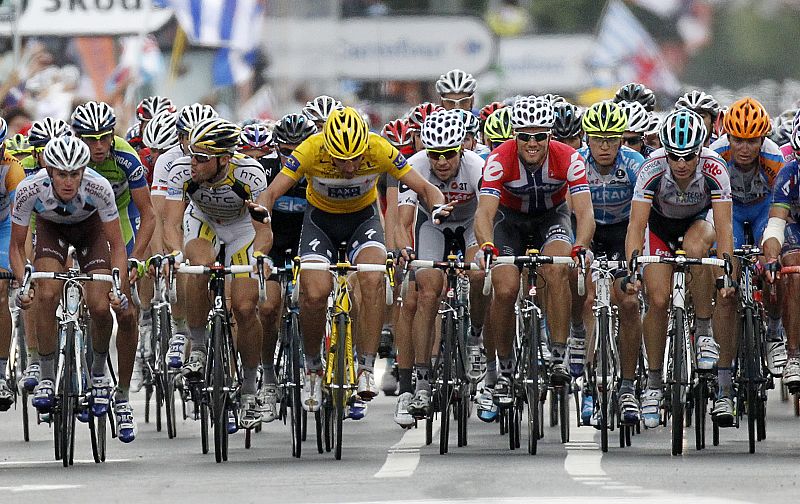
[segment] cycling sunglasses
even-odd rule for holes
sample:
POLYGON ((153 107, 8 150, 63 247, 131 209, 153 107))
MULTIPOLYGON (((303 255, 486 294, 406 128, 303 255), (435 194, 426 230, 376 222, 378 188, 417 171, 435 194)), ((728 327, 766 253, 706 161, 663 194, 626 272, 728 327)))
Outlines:
POLYGON ((642 144, 644 139, 640 136, 636 136, 634 137, 623 137, 623 143, 627 145, 633 146, 637 146, 642 144))
POLYGON ((219 158, 226 154, 208 154, 199 152, 195 152, 189 147, 188 151, 190 157, 196 160, 200 163, 204 163, 209 161, 214 158, 219 158))
POLYGON ((619 140, 623 138, 622 135, 595 135, 589 134, 588 138, 601 144, 601 145, 605 143, 610 144, 619 140))
POLYGON ((84 139, 88 139, 97 141, 102 139, 110 135, 113 135, 113 131, 108 131, 106 132, 94 134, 82 134, 81 133, 80 138, 84 139))
POLYGON ((698 156, 698 152, 695 152, 683 155, 677 155, 673 153, 668 152, 667 155, 668 159, 674 162, 678 162, 682 160, 686 162, 691 162, 698 156))
POLYGON ((457 107, 463 103, 465 104, 474 97, 471 95, 469 96, 458 99, 445 98, 441 98, 442 104, 447 104, 452 106, 457 107))
POLYGON ((454 148, 441 150, 427 149, 427 156, 432 160, 442 160, 440 159, 450 160, 456 157, 460 153, 461 147, 456 147, 454 148))
POLYGON ((539 143, 543 142, 549 138, 551 131, 545 131, 543 132, 534 133, 530 133, 520 132, 516 133, 516 138, 523 142, 528 142, 532 139, 539 143))

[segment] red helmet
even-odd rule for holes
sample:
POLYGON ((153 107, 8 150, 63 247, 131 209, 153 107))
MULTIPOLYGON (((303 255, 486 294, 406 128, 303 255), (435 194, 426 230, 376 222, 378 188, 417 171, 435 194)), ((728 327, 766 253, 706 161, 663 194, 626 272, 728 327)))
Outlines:
POLYGON ((487 119, 493 112, 506 106, 503 102, 492 102, 482 107, 479 114, 479 118, 483 124, 487 119))
POLYGON ((411 130, 407 120, 397 119, 385 124, 381 131, 381 136, 385 137, 394 147, 399 148, 412 142, 411 130))
POLYGON ((435 112, 442 111, 445 109, 441 106, 429 102, 425 102, 413 108, 408 115, 409 128, 414 131, 420 131, 423 123, 428 116, 435 112))

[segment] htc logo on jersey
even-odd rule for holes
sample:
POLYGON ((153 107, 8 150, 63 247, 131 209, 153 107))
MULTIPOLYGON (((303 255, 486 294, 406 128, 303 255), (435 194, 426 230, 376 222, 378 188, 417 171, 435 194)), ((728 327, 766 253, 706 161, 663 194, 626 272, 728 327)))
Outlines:
POLYGON ((231 205, 241 201, 236 196, 229 194, 216 194, 203 191, 197 191, 192 195, 192 199, 198 203, 219 204, 231 205))

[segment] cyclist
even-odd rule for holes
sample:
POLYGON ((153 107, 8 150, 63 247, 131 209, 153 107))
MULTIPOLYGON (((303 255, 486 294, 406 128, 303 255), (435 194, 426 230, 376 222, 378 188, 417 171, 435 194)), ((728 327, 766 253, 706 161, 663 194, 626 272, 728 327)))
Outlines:
MULTIPOLYGON (((133 148, 123 139, 115 135, 116 117, 112 108, 107 103, 90 101, 76 107, 71 119, 73 132, 88 145, 91 156, 88 166, 109 180, 114 190, 127 251, 130 258, 140 260, 146 257, 155 224, 155 220, 146 179, 146 172, 133 148)), ((152 325, 150 309, 139 310, 140 338, 136 339, 136 319, 132 320, 130 327, 122 327, 121 334, 130 334, 132 342, 127 341, 127 337, 117 339, 118 345, 137 344, 137 348, 141 347, 144 352, 136 352, 138 360, 150 351, 149 344, 152 325)), ((141 283, 142 298, 149 301, 152 296, 152 289, 146 288, 147 283, 141 283)), ((131 371, 127 369, 127 360, 119 371, 127 384, 131 371)), ((141 382, 137 375, 133 385, 134 392, 141 387, 141 382)))
POLYGON ((480 131, 482 132, 484 128, 485 123, 489 116, 498 109, 506 107, 505 103, 495 101, 488 104, 481 108, 479 112, 479 119, 481 124, 480 131))
POLYGON ((436 90, 440 97, 440 103, 443 108, 447 110, 454 109, 459 109, 467 111, 471 111, 474 104, 474 95, 476 88, 476 81, 472 75, 459 69, 453 69, 445 74, 441 75, 436 83, 436 90))
MULTIPOLYGON (((767 264, 778 262, 784 266, 800 266, 800 163, 795 159, 786 164, 780 171, 774 185, 768 223, 762 238, 762 246, 767 264)), ((800 322, 797 317, 796 301, 800 296, 800 276, 793 274, 783 276, 781 288, 777 290, 782 309, 783 321, 787 336, 788 360, 783 370, 783 383, 794 393, 800 391, 800 322)), ((800 128, 795 127, 792 132, 791 141, 793 145, 800 145, 800 128)))
MULTIPOLYGON (((0 269, 4 271, 10 271, 8 254, 11 231, 11 206, 18 183, 25 177, 22 167, 17 159, 9 153, 4 141, 8 131, 7 125, 4 119, 0 118, 0 269)), ((12 328, 11 315, 8 309, 8 281, 0 281, 0 411, 6 411, 13 404, 14 394, 7 383, 5 374, 9 356, 11 332, 12 328)))
POLYGON ((628 147, 639 153, 646 159, 655 149, 645 143, 645 136, 650 126, 650 113, 645 110, 644 106, 637 102, 632 102, 622 101, 617 104, 626 112, 628 120, 628 129, 623 133, 622 140, 623 144, 628 147))
MULTIPOLYGON (((106 364, 113 323, 109 305, 109 298, 122 328, 126 320, 135 321, 127 300, 127 258, 113 190, 108 180, 87 166, 91 156, 89 147, 74 136, 61 136, 48 142, 43 155, 45 169, 25 179, 18 185, 12 215, 11 241, 9 251, 11 265, 18 282, 22 281, 26 258, 25 243, 31 218, 35 213, 37 220, 34 268, 45 271, 64 271, 69 245, 74 245, 81 268, 86 272, 109 273, 112 267, 120 269, 123 294, 118 298, 111 296, 107 283, 90 283, 85 286, 86 301, 92 318, 93 359, 91 368, 90 407, 95 416, 105 415, 112 403, 112 379, 107 375, 106 364)), ((57 351, 55 311, 61 296, 61 282, 42 281, 37 283, 30 296, 18 295, 17 302, 24 309, 33 307, 38 316, 33 318, 33 331, 38 339, 41 367, 41 379, 34 391, 32 404, 41 411, 49 411, 54 403, 57 351)), ((135 440, 136 426, 128 396, 128 383, 134 356, 132 346, 119 344, 126 336, 118 334, 119 381, 113 401, 118 437, 125 443, 135 440)))
MULTIPOLYGON (((495 148, 485 164, 479 202, 475 220, 475 232, 478 242, 483 244, 476 260, 483 265, 485 254, 519 255, 529 246, 540 249, 547 255, 575 257, 589 246, 595 227, 584 159, 574 149, 550 138, 555 116, 550 100, 542 98, 521 98, 512 105, 512 123, 515 133, 515 142, 508 141, 495 148), (577 223, 574 242, 569 208, 565 198, 570 192, 577 223)), ((513 371, 512 339, 514 332, 514 307, 519 289, 519 270, 511 265, 498 265, 494 269, 492 281, 494 289, 484 331, 497 346, 500 375, 493 389, 495 404, 506 405, 511 401, 510 376, 513 371)), ((568 383, 571 379, 566 363, 566 346, 569 329, 571 293, 567 266, 548 265, 540 269, 546 285, 545 310, 552 337, 551 379, 553 383, 568 383)), ((490 363, 494 355, 487 355, 490 363)))
MULTIPOLYGON (((738 247, 749 241, 745 234, 745 223, 750 222, 752 234, 752 243, 760 243, 768 220, 771 194, 775 179, 783 165, 783 157, 777 145, 767 137, 771 128, 770 118, 763 105, 753 98, 747 97, 733 103, 723 119, 726 132, 711 145, 712 149, 719 153, 726 162, 731 181, 733 201, 733 222, 734 246, 738 247)), ((766 355, 769 369, 774 374, 779 374, 787 359, 779 306, 773 303, 768 296, 763 301, 768 314, 767 344, 766 355)))
MULTIPOLYGON (((467 258, 473 257, 478 248, 474 235, 473 224, 481 175, 484 162, 479 155, 462 147, 466 133, 463 115, 455 111, 446 111, 433 114, 426 119, 421 132, 421 137, 426 150, 411 157, 408 162, 429 182, 439 188, 454 208, 446 224, 435 227, 427 210, 419 206, 417 193, 404 184, 400 185, 399 204, 399 229, 404 231, 413 230, 413 235, 406 231, 403 241, 397 244, 407 251, 416 249, 416 257, 423 260, 442 261, 451 253, 461 253, 467 258), (458 243, 458 248, 450 250, 453 242, 458 243)), ((422 269, 415 272, 417 299, 413 322, 413 346, 415 357, 416 389, 413 399, 407 391, 398 398, 395 421, 403 427, 409 428, 416 418, 426 418, 431 408, 431 359, 435 336, 434 325, 441 293, 444 287, 444 277, 441 271, 433 269, 422 269)), ((481 293, 480 275, 470 274, 473 284, 471 291, 470 317, 472 330, 467 346, 470 362, 481 361, 480 338, 485 307, 481 293)))
POLYGON ((556 119, 553 128, 553 137, 560 142, 564 143, 577 150, 583 146, 582 113, 578 107, 567 102, 555 103, 553 107, 556 119))
POLYGON ((50 139, 72 134, 69 125, 63 120, 47 117, 41 120, 33 122, 28 133, 28 141, 32 148, 32 155, 22 160, 21 164, 27 176, 34 173, 44 166, 43 159, 43 152, 46 145, 50 139))
POLYGON ((656 97, 652 90, 639 83, 632 82, 623 86, 617 91, 613 100, 616 104, 624 101, 631 102, 637 102, 644 106, 645 110, 651 113, 655 110, 656 102, 656 97))
POLYGON ((415 153, 424 149, 424 147, 421 142, 420 133, 423 123, 428 116, 435 112, 444 110, 444 108, 429 102, 424 102, 412 108, 408 114, 407 119, 413 140, 413 148, 415 153))
POLYGON ((341 102, 327 95, 321 95, 306 103, 302 110, 303 114, 314 123, 318 130, 321 130, 325 122, 333 110, 340 110, 344 108, 341 102))
POLYGON ((485 160, 488 156, 491 150, 485 145, 479 142, 480 120, 471 112, 462 110, 461 114, 465 125, 466 134, 464 139, 463 148, 466 150, 470 150, 475 152, 485 160))
MULTIPOLYGON (((188 154, 189 140, 190 131, 196 124, 205 119, 217 118, 218 114, 211 106, 198 103, 194 103, 181 108, 177 115, 175 126, 178 136, 178 144, 159 155, 155 161, 153 180, 151 187, 151 200, 156 215, 155 250, 169 252, 163 241, 163 233, 165 215, 164 208, 168 190, 169 179, 172 166, 176 160, 188 154)), ((175 332, 172 337, 167 354, 167 365, 173 369, 181 369, 184 364, 188 331, 183 300, 185 296, 185 277, 181 275, 176 280, 177 302, 172 305, 172 313, 175 326, 175 332)))
MULTIPOLYGON (((678 239, 683 236, 683 247, 689 257, 705 257, 716 240, 719 255, 728 254, 731 258, 733 251, 730 182, 723 160, 713 151, 703 146, 707 133, 702 117, 686 108, 670 113, 663 122, 660 135, 663 148, 655 151, 641 167, 634 192, 626 241, 626 256, 630 259, 635 251, 642 250, 647 229, 648 255, 671 256, 679 246, 678 239)), ((709 268, 698 268, 692 275, 689 285, 696 313, 695 337, 698 368, 712 370, 716 361, 719 384, 719 390, 712 414, 725 426, 733 419, 731 368, 736 354, 736 344, 734 323, 735 305, 734 289, 724 288, 717 297, 716 306, 712 305, 714 282, 709 268), (719 348, 711 335, 711 315, 715 317, 719 348)), ((643 269, 649 308, 643 320, 644 341, 649 363, 647 384, 641 398, 641 413, 646 427, 656 427, 659 423, 663 393, 662 364, 665 350, 672 270, 668 265, 652 264, 643 269)), ((621 346, 621 357, 624 363, 637 359, 630 354, 635 348, 621 346)), ((625 279, 626 291, 631 294, 639 290, 639 282, 630 282, 630 276, 625 279)))
MULTIPOLYGON (((309 204, 304 215, 299 252, 303 261, 328 262, 335 261, 339 242, 346 242, 348 259, 354 263, 383 263, 385 259, 383 232, 375 204, 377 197, 376 182, 381 173, 387 172, 417 192, 433 213, 433 220, 438 221, 446 217, 449 210, 440 191, 411 169, 402 155, 385 139, 369 132, 363 119, 354 108, 332 111, 322 132, 311 136, 299 145, 284 163, 284 168, 257 202, 271 212, 277 200, 304 177, 308 180, 307 197, 309 204)), ((320 347, 325 328, 325 311, 332 286, 331 276, 328 272, 306 271, 300 277, 300 325, 305 343, 306 367, 303 395, 304 408, 309 411, 317 411, 321 402, 321 379, 322 367, 320 347)), ((378 345, 383 315, 382 300, 383 276, 375 273, 358 273, 358 282, 361 295, 360 309, 355 315, 355 339, 359 365, 357 395, 362 400, 370 400, 377 392, 374 380, 374 362, 378 345)))
POLYGON ((31 156, 33 152, 33 148, 28 141, 27 137, 20 133, 14 135, 5 139, 5 147, 7 152, 21 162, 25 159, 31 156))
POLYGON ((707 136, 703 146, 709 146, 715 138, 713 134, 714 132, 714 125, 719 118, 721 110, 719 103, 711 95, 698 90, 693 90, 682 95, 675 103, 675 109, 685 108, 693 111, 697 113, 703 118, 707 131, 707 136))
POLYGON ((511 107, 505 107, 497 110, 488 116, 483 129, 483 139, 488 148, 493 150, 508 140, 514 137, 514 134, 511 123, 511 107))
POLYGON ((788 141, 785 145, 781 145, 780 149, 784 157, 786 163, 798 158, 798 152, 800 152, 800 140, 794 135, 794 131, 800 127, 800 109, 799 108, 789 125, 789 136, 788 141))
MULTIPOLYGON (((582 125, 587 135, 587 146, 578 151, 586 161, 588 181, 592 198, 596 227, 592 244, 592 252, 595 257, 605 256, 610 260, 625 260, 625 241, 633 192, 641 165, 644 161, 643 155, 624 145, 624 132, 630 131, 623 101, 618 105, 606 100, 593 105, 583 114, 582 125)), ((622 381, 619 393, 620 417, 625 424, 638 423, 639 412, 636 398, 634 381, 639 348, 642 334, 638 300, 635 295, 627 295, 617 289, 612 289, 612 301, 619 309, 620 337, 619 346, 626 349, 625 358, 621 363, 622 381)), ((570 351, 571 371, 573 376, 581 376, 587 331, 583 325, 584 320, 592 320, 591 311, 594 298, 594 289, 592 284, 588 289, 582 319, 579 313, 573 313, 570 351)), ((594 410, 594 398, 585 392, 581 411, 584 424, 590 424, 594 410)), ((589 348, 595 347, 590 337, 589 348)), ((591 326, 588 334, 593 335, 591 326)))
MULTIPOLYGON (((265 227, 251 222, 245 202, 256 198, 267 187, 264 171, 258 162, 235 151, 242 131, 234 124, 218 117, 199 121, 192 129, 189 138, 188 155, 175 161, 171 167, 165 211, 164 242, 172 251, 181 251, 188 262, 195 265, 211 265, 216 261, 222 243, 226 245, 223 261, 226 266, 255 264, 254 254, 263 249, 265 227)), ((231 306, 237 325, 237 348, 242 358, 243 374, 239 420, 243 428, 253 428, 261 422, 261 413, 256 400, 258 367, 261 359, 262 328, 256 310, 258 299, 257 281, 248 274, 236 274, 231 283, 231 306)), ((210 305, 207 293, 207 279, 199 275, 186 279, 185 303, 192 353, 181 372, 189 378, 201 377, 206 365, 207 316, 210 305)))

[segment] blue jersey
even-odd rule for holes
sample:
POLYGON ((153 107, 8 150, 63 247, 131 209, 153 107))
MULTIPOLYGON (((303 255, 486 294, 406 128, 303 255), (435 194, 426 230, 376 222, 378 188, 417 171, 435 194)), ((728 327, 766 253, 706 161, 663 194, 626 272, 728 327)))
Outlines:
POLYGON ((588 184, 590 188, 595 220, 598 225, 607 225, 620 223, 628 220, 635 186, 640 168, 645 158, 637 152, 625 146, 621 146, 615 160, 613 169, 606 175, 601 174, 594 159, 591 155, 589 147, 583 147, 578 151, 586 160, 588 184))
POLYGON ((787 209, 792 220, 796 222, 800 222, 800 165, 797 160, 793 160, 785 165, 780 171, 775 181, 772 197, 772 205, 787 209))

